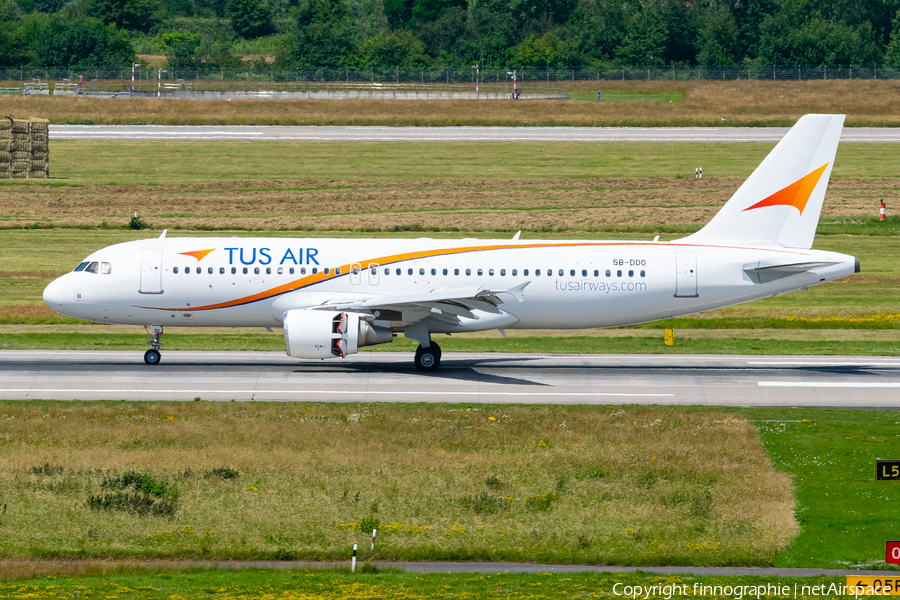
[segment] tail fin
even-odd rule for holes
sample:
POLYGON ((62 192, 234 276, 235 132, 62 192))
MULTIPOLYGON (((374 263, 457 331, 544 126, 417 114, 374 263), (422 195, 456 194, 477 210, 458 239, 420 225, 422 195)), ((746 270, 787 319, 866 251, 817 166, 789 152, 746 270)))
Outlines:
POLYGON ((784 247, 810 249, 813 241, 844 120, 844 115, 805 115, 796 123, 724 206, 703 229, 688 238, 694 243, 742 243, 767 246, 780 245, 784 247))

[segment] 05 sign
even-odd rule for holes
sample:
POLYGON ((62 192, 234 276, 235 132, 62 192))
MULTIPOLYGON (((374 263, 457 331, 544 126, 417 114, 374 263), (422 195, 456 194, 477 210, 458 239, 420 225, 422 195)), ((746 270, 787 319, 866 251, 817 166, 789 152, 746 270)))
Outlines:
POLYGON ((886 541, 886 564, 900 564, 900 541, 886 541))

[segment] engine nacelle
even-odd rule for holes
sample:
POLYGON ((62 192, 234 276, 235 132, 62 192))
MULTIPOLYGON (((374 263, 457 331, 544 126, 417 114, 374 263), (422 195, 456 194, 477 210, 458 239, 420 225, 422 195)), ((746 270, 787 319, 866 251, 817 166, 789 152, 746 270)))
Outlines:
POLYGON ((302 309, 285 311, 283 320, 286 354, 296 358, 320 358, 345 357, 358 351, 358 347, 390 342, 393 338, 392 330, 373 326, 357 313, 302 309))

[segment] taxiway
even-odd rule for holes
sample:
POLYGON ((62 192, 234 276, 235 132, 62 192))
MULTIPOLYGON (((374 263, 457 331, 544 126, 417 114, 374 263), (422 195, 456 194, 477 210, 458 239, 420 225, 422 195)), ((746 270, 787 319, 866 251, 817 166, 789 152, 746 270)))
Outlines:
POLYGON ((339 361, 299 361, 276 352, 164 352, 162 364, 152 367, 144 365, 141 352, 87 351, 0 351, 0 399, 113 400, 308 401, 336 401, 575 404, 628 404, 880 408, 900 408, 900 357, 800 356, 582 355, 444 353, 441 369, 431 374, 415 371, 409 353, 367 352, 339 361))

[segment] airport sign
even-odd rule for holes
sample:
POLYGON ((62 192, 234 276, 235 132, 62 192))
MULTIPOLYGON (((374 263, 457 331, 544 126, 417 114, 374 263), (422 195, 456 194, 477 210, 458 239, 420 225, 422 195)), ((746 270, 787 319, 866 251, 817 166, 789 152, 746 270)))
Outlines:
POLYGON ((900 460, 876 460, 875 465, 876 469, 875 476, 875 481, 895 481, 900 480, 900 460))

